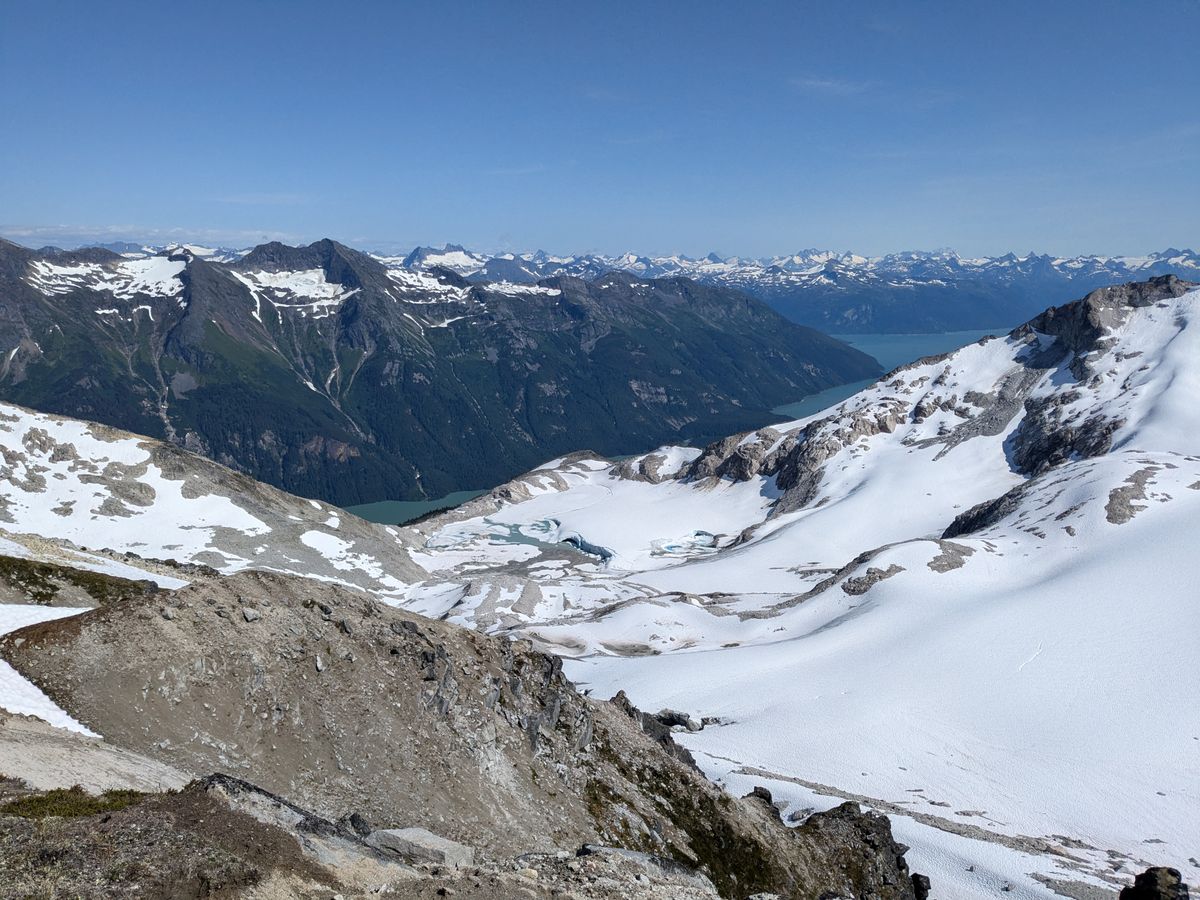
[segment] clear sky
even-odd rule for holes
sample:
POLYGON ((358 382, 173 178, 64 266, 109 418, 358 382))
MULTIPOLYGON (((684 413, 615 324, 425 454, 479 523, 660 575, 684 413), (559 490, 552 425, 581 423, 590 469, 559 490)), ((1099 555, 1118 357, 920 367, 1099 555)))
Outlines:
POLYGON ((1200 0, 1085 0, 914 2, 413 2, 76 2, 2 0, 0 35, 0 233, 32 245, 89 238, 194 239, 242 246, 271 236, 294 241, 330 236, 369 249, 451 241, 484 249, 766 255, 816 246, 870 253, 952 246, 965 254, 1131 252, 1200 244, 1200 0))

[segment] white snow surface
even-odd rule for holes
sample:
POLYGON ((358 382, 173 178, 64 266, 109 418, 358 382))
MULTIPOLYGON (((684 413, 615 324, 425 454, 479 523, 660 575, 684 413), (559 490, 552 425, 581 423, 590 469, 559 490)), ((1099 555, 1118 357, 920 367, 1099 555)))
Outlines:
POLYGON ((27 282, 47 296, 70 293, 81 288, 107 291, 115 298, 128 300, 139 296, 170 297, 182 291, 182 283, 179 278, 187 263, 181 259, 171 260, 165 256, 153 256, 144 258, 124 260, 109 264, 83 263, 60 265, 41 260, 30 261, 27 282))
MULTIPOLYGON (((10 666, 7 662, 0 660, 0 708, 11 713, 35 716, 54 726, 68 729, 92 736, 97 736, 63 710, 31 682, 10 666)), ((49 607, 37 605, 11 604, 0 604, 0 636, 27 626, 87 612, 87 608, 49 607)))
POLYGON ((540 295, 553 297, 561 295, 561 290, 540 285, 509 282, 500 281, 487 284, 488 290, 509 295, 540 295))
POLYGON ((333 314, 344 301, 358 292, 357 288, 347 289, 343 284, 327 281, 323 269, 315 269, 274 272, 261 271, 244 273, 230 270, 233 275, 249 289, 256 302, 255 316, 260 318, 262 300, 266 301, 276 308, 294 311, 303 316, 322 317, 333 314))
POLYGON ((672 708, 725 721, 683 738, 710 774, 807 798, 816 784, 831 805, 841 796, 908 813, 896 826, 941 898, 994 896, 1004 882, 1019 896, 1052 896, 1030 873, 1115 885, 1150 864, 1174 865, 1196 882, 1200 821, 1200 603, 1190 566, 1200 519, 1200 290, 1127 312, 1102 346, 1070 369, 1071 359, 1034 363, 1055 339, 1033 333, 971 345, 945 359, 908 366, 826 412, 736 439, 737 452, 790 455, 800 446, 818 461, 811 497, 795 506, 775 475, 677 479, 699 455, 686 447, 608 466, 594 459, 555 460, 508 485, 505 502, 472 517, 452 514, 426 525, 426 554, 416 558, 431 577, 408 591, 412 607, 493 631, 517 630, 570 657, 568 674, 603 697, 623 688, 642 709, 672 708), (1052 429, 1075 429, 1096 418, 1110 422, 1111 448, 1097 457, 1072 456, 1033 479, 1019 471, 1012 456, 1025 401, 1061 400, 1052 429), (949 542, 939 539, 956 515, 1021 486, 1006 514, 949 542), (996 417, 990 398, 1025 384, 1010 418, 996 417), (649 457, 662 457, 657 481, 635 475, 649 457), (570 538, 587 553, 563 549, 570 538))

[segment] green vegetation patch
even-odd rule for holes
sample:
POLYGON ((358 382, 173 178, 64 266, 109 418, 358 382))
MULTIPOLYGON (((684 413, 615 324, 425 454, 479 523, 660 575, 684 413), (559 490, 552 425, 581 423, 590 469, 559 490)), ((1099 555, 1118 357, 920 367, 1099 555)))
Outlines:
POLYGON ((150 593, 157 589, 152 581, 136 581, 105 574, 49 563, 7 556, 0 556, 0 580, 12 587, 26 593, 34 603, 45 605, 52 603, 58 594, 66 585, 74 585, 100 604, 123 600, 150 593))
POLYGON ((133 790, 108 790, 99 795, 88 794, 80 785, 67 789, 55 789, 43 794, 30 795, 13 800, 0 807, 0 814, 30 819, 42 819, 50 817, 75 818, 118 811, 137 804, 149 795, 133 790))

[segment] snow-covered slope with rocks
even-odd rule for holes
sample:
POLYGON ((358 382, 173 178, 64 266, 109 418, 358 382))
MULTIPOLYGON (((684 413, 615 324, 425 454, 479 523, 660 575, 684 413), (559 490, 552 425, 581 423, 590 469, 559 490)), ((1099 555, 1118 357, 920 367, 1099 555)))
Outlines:
POLYGON ((186 566, 203 565, 228 573, 250 568, 292 573, 377 592, 382 596, 397 595, 421 572, 408 558, 398 530, 368 523, 325 504, 288 495, 179 448, 100 425, 39 413, 0 403, 0 555, 35 559, 125 578, 145 578, 171 588, 187 583, 186 566), (168 575, 177 564, 183 567, 182 578, 168 575))
POLYGON ((795 811, 855 797, 900 816, 897 827, 944 897, 993 897, 1006 882, 1018 897, 1048 896, 1051 879, 1113 886, 1152 860, 1178 866, 1195 883, 1200 832, 1199 605, 1189 566, 1200 524, 1200 290, 1171 277, 1095 292, 1082 301, 1048 311, 1010 334, 901 368, 830 411, 718 442, 700 451, 675 447, 615 464, 585 454, 554 461, 480 499, 418 527, 426 548, 414 557, 431 577, 408 591, 413 608, 494 631, 516 630, 569 657, 568 672, 603 696, 622 688, 644 709, 674 708, 710 724, 682 739, 710 774, 743 788, 765 783, 795 811))
MULTIPOLYGON (((403 530, 371 525, 323 504, 287 495, 176 447, 84 422, 0 406, 0 556, 41 561, 177 588, 194 576, 187 564, 281 571, 366 590, 386 602, 488 632, 521 634, 569 658, 568 673, 600 697, 624 689, 643 709, 676 709, 698 729, 679 734, 706 772, 740 793, 765 784, 793 821, 849 798, 891 813, 916 869, 933 875, 936 897, 1048 897, 1051 883, 1075 882, 1109 890, 1149 864, 1172 863, 1196 882, 1200 792, 1200 691, 1195 646, 1200 610, 1188 568, 1200 522, 1200 290, 1172 277, 1094 292, 1083 301, 1049 310, 1008 335, 900 368, 829 411, 697 448, 671 447, 615 463, 585 452, 556 459, 464 506, 403 530)), ((65 716, 11 672, 0 672, 0 690, 24 711, 65 716)), ((61 607, 10 610, 0 628, 70 614, 61 607)), ((316 283, 273 285, 262 290, 318 291, 316 283)), ((427 294, 460 288, 435 277, 427 294)))

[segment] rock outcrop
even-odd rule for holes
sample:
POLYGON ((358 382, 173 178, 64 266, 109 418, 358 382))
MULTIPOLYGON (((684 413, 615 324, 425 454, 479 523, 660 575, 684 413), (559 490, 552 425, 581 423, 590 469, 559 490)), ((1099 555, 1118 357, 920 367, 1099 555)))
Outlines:
MULTIPOLYGON (((1010 333, 1019 348, 1012 365, 998 378, 992 391, 969 391, 961 398, 944 383, 949 367, 937 379, 926 376, 910 382, 912 371, 950 359, 950 355, 923 359, 890 372, 878 382, 878 395, 869 402, 851 403, 792 432, 767 427, 756 432, 728 436, 710 444, 677 477, 692 481, 718 477, 742 482, 759 475, 774 476, 782 492, 771 515, 779 515, 805 507, 816 497, 826 463, 863 439, 892 432, 905 422, 922 423, 937 412, 952 412, 960 421, 931 437, 915 442, 914 446, 941 445, 941 455, 975 436, 1002 434, 1018 416, 1022 416, 1009 441, 1013 467, 1023 475, 1036 476, 1068 460, 1108 453, 1122 418, 1101 408, 1081 418, 1071 408, 1088 388, 1095 388, 1109 361, 1110 331, 1121 324, 1132 310, 1178 297, 1197 286, 1171 274, 1149 280, 1099 289, 1080 300, 1048 310, 1010 333), (1038 396, 1034 389, 1047 374, 1062 366, 1079 385, 1080 391, 1058 390, 1038 396), (1056 339, 1044 344, 1039 335, 1056 339)), ((624 463, 618 474, 635 470, 635 461, 624 463)), ((946 533, 962 533, 960 523, 946 533)))
POLYGON ((1134 885, 1122 889, 1119 900, 1188 900, 1189 896, 1188 886, 1183 882, 1181 874, 1178 870, 1166 867, 1153 867, 1136 876, 1134 885))
POLYGON ((911 898, 913 885, 885 818, 847 807, 814 817, 794 831, 784 826, 773 809, 729 797, 690 767, 663 724, 628 707, 587 700, 563 677, 559 659, 536 652, 523 641, 508 642, 385 607, 369 597, 305 579, 249 572, 107 606, 74 618, 22 629, 0 640, 0 654, 68 711, 114 744, 191 773, 225 771, 329 822, 353 812, 374 831, 422 828, 495 859, 530 853, 554 854, 594 843, 662 857, 706 876, 723 896, 744 896, 761 890, 799 899, 829 892, 886 898, 911 898), (665 733, 643 733, 649 722, 665 733))

